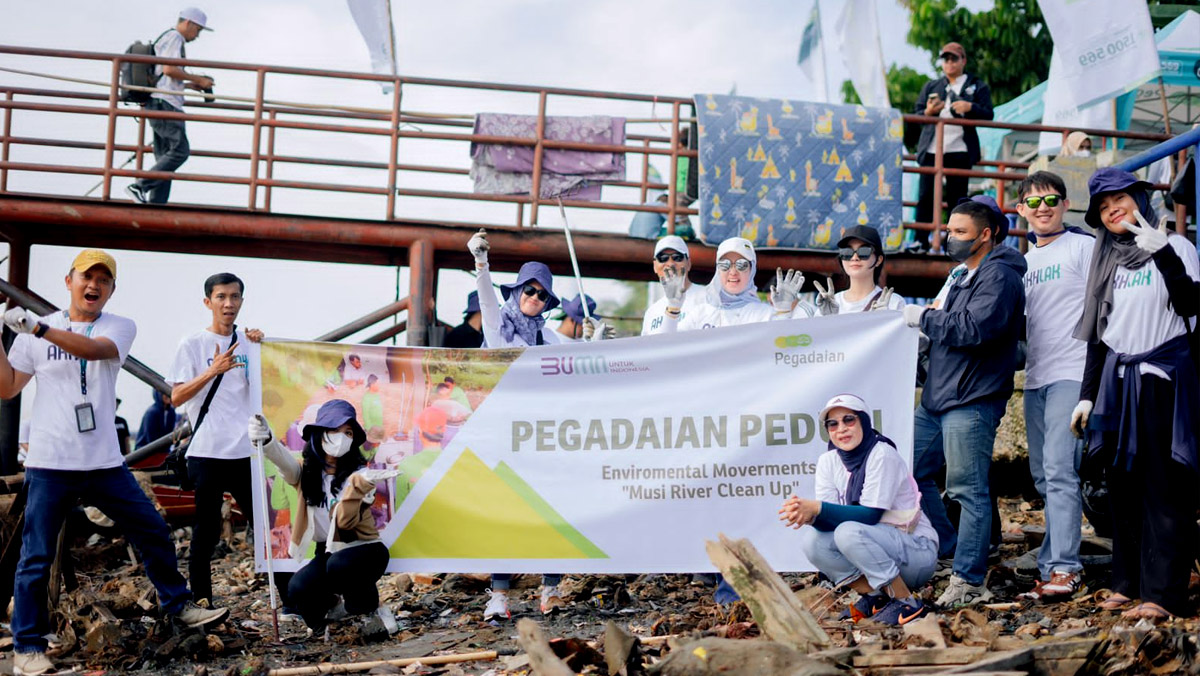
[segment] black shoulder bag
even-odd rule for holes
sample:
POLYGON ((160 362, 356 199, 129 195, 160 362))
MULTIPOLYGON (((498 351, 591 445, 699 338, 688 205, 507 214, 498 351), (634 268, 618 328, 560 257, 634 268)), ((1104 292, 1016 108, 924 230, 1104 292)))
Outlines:
MULTIPOLYGON (((212 401, 222 381, 225 374, 221 373, 214 380, 202 404, 196 420, 191 427, 191 433, 186 443, 178 443, 171 448, 166 461, 167 467, 176 477, 182 490, 193 490, 195 485, 188 472, 186 454, 191 442, 195 437, 208 412, 212 401)), ((236 324, 233 328, 230 347, 237 343, 236 324)))

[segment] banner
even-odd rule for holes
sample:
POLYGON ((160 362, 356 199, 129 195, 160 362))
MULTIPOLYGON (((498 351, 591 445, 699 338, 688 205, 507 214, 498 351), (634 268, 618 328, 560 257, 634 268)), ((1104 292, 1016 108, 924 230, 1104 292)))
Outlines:
MULTIPOLYGON (((373 73, 393 76, 397 74, 396 56, 393 52, 394 42, 392 20, 390 9, 390 0, 347 0, 348 8, 367 46, 370 56, 373 73)), ((383 93, 388 94, 393 90, 392 83, 380 82, 383 93)))
POLYGON ((704 238, 713 245, 729 237, 741 236, 762 247, 833 249, 845 230, 860 224, 877 228, 888 251, 898 249, 903 237, 900 188, 903 127, 901 114, 896 109, 703 94, 695 96, 699 120, 699 200, 697 204, 704 238))
MULTIPOLYGON (((788 495, 813 496, 816 461, 828 446, 816 416, 828 398, 847 391, 865 397, 877 426, 911 459, 917 336, 897 312, 872 312, 684 333, 527 349, 465 350, 265 341, 262 350, 262 408, 276 436, 295 452, 303 448, 300 432, 322 403, 338 397, 354 404, 369 438, 364 450, 371 467, 400 469, 403 475, 378 486, 373 512, 391 557, 390 571, 602 573, 712 571, 703 543, 719 534, 750 538, 777 570, 811 570, 801 553, 795 532, 779 523, 777 511, 788 495)), ((265 481, 270 516, 256 523, 258 542, 272 542, 274 571, 296 570, 302 562, 288 558, 291 511, 298 508, 295 489, 283 483, 268 462, 265 481)))
POLYGON ((843 0, 835 26, 838 51, 850 75, 851 80, 862 103, 868 107, 889 108, 890 104, 875 0, 843 0))
POLYGON ((809 94, 812 99, 822 102, 829 102, 831 97, 829 92, 821 27, 819 0, 813 0, 812 8, 807 21, 802 30, 802 36, 798 54, 797 62, 808 81, 812 86, 809 94))

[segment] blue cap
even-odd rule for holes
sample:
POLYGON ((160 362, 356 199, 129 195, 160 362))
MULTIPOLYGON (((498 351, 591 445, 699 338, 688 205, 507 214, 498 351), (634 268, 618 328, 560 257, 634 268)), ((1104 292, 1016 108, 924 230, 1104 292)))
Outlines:
POLYGON ((478 296, 478 291, 471 291, 468 296, 466 309, 464 311, 464 315, 467 315, 480 312, 480 308, 478 296))
MULTIPOLYGON (((577 296, 568 300, 563 302, 562 307, 563 317, 559 318, 569 317, 577 322, 583 322, 585 319, 581 297, 577 296)), ((592 318, 598 319, 602 318, 596 312, 597 302, 589 296, 583 296, 586 298, 588 313, 592 318)))
POLYGON ((552 288, 553 278, 550 270, 544 263, 530 261, 526 263, 520 268, 516 282, 509 284, 500 285, 502 297, 506 301, 513 292, 520 289, 530 281, 538 281, 549 294, 543 312, 551 310, 560 305, 560 300, 554 293, 552 288))
POLYGON ((304 426, 301 437, 309 441, 313 435, 332 429, 336 429, 342 425, 348 423, 352 426, 355 445, 361 446, 366 441, 366 434, 357 419, 356 411, 352 404, 342 399, 333 399, 323 404, 318 410, 315 421, 304 426))
POLYGON ((995 241, 998 243, 1003 240, 1008 236, 1009 228, 1009 220, 995 199, 988 195, 981 194, 967 198, 960 199, 958 203, 960 205, 966 202, 975 202, 983 205, 989 208, 993 213, 990 218, 993 227, 996 231, 995 241))
POLYGON ((1090 178, 1088 184, 1090 196, 1089 206, 1085 216, 1085 222, 1092 227, 1099 229, 1104 227, 1099 211, 1101 200, 1105 194, 1116 192, 1128 192, 1132 190, 1148 191, 1152 189, 1151 184, 1138 178, 1130 172, 1113 167, 1106 167, 1097 170, 1090 178))

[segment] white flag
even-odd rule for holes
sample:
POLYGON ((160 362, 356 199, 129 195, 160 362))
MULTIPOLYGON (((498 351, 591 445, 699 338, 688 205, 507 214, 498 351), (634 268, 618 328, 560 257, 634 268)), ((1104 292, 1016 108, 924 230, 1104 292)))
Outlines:
POLYGON ((1145 0, 1038 0, 1059 59, 1059 80, 1050 79, 1048 87, 1067 95, 1066 105, 1078 110, 1125 93, 1160 75, 1160 63, 1148 6, 1145 0))
POLYGON ((813 87, 813 92, 809 95, 810 100, 818 102, 830 102, 821 32, 821 25, 819 7, 819 0, 813 0, 813 4, 809 19, 803 30, 798 59, 798 64, 813 87))
MULTIPOLYGON (((347 0, 348 7, 368 48, 371 60, 372 72, 385 75, 395 75, 397 71, 395 56, 393 52, 393 35, 389 4, 390 0, 347 0)), ((392 89, 391 83, 381 83, 384 93, 391 93, 392 89)))
MULTIPOLYGON (((1065 81, 1059 51, 1055 48, 1051 58, 1051 64, 1043 102, 1044 107, 1042 124, 1078 128, 1115 129, 1115 123, 1111 102, 1104 101, 1082 108, 1076 106, 1074 97, 1068 87, 1061 85, 1065 81)), ((1060 132, 1042 132, 1039 136, 1039 153, 1045 155, 1056 154, 1062 149, 1063 137, 1060 132)))
POLYGON ((835 27, 838 48, 851 80, 863 104, 870 107, 890 107, 875 0, 844 0, 835 27))

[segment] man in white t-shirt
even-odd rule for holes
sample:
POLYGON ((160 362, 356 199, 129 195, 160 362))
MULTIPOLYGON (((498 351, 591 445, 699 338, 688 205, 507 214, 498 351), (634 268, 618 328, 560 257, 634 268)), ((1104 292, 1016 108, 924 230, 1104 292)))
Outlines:
POLYGON ((1036 487, 1045 501, 1046 532, 1038 558, 1041 581, 1025 596, 1042 602, 1069 599, 1080 586, 1082 568, 1079 553, 1081 535, 1082 501, 1077 470, 1083 445, 1069 429, 1070 414, 1079 400, 1087 344, 1072 336, 1082 314, 1087 291, 1086 285, 1095 239, 1077 230, 1067 230, 1062 221, 1069 207, 1064 181, 1051 172, 1034 172, 1018 186, 1018 211, 1037 240, 1026 254, 1028 269, 1023 277, 1026 299, 1026 380, 1024 398, 1030 465, 1036 487))
POLYGON ((14 398, 35 377, 37 381, 25 474, 26 505, 21 554, 14 581, 14 598, 11 628, 14 642, 13 674, 43 674, 55 668, 45 654, 51 626, 47 609, 47 591, 59 533, 69 511, 81 500, 108 514, 139 553, 164 613, 192 628, 223 622, 229 610, 205 610, 191 602, 191 594, 179 570, 169 529, 124 464, 115 427, 115 384, 137 332, 131 319, 101 312, 115 289, 115 260, 103 250, 83 250, 74 260, 65 281, 71 299, 68 308, 42 318, 19 307, 4 314, 4 323, 18 335, 7 355, 0 351, 0 398, 14 398))
POLYGON ((641 336, 663 333, 666 316, 671 311, 677 311, 680 321, 698 304, 704 302, 704 288, 691 283, 689 277, 691 262, 686 242, 680 236, 670 235, 658 240, 654 249, 653 268, 656 276, 661 281, 665 281, 669 276, 682 282, 682 302, 678 308, 668 308, 669 299, 665 297, 658 299, 648 307, 644 316, 641 336))
MULTIPOLYGON (((187 72, 181 65, 163 65, 156 68, 159 77, 154 88, 178 93, 152 93, 150 102, 144 107, 150 111, 183 113, 185 87, 200 91, 212 89, 214 83, 212 78, 187 72)), ((148 117, 153 133, 153 144, 156 163, 149 171, 174 172, 189 158, 190 148, 183 120, 148 117)), ((177 59, 186 58, 185 43, 195 40, 203 30, 208 30, 206 14, 198 8, 190 7, 180 11, 176 26, 162 34, 154 43, 155 56, 177 59)), ((138 203, 166 204, 169 197, 172 181, 160 179, 139 179, 126 188, 127 193, 138 203)))
POLYGON ((223 494, 229 492, 248 521, 253 522, 251 464, 252 448, 245 423, 256 411, 250 396, 251 363, 257 364, 262 332, 254 329, 239 331, 235 323, 243 303, 244 282, 232 273, 219 273, 206 278, 204 305, 213 315, 210 326, 183 339, 178 347, 168 380, 172 385, 172 405, 187 415, 194 429, 186 452, 188 475, 195 485, 196 520, 189 557, 189 579, 197 604, 212 607, 211 559, 221 534, 223 494), (200 413, 219 375, 221 379, 202 419, 200 413))

